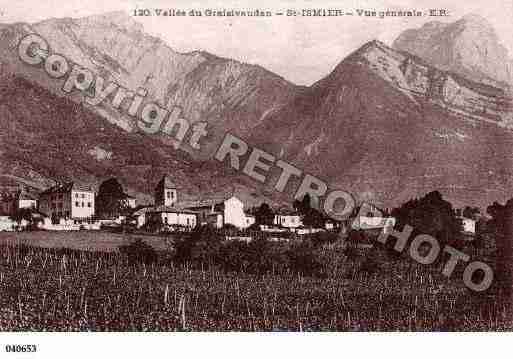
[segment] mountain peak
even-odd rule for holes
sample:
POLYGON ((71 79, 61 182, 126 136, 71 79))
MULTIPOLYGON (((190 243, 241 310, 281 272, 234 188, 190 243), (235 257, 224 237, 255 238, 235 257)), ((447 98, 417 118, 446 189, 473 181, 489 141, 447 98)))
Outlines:
POLYGON ((347 60, 351 60, 363 56, 370 51, 377 49, 381 49, 383 50, 390 49, 387 45, 380 41, 376 39, 367 42, 354 51, 343 60, 342 63, 346 61, 347 60))
POLYGON ((94 15, 77 19, 76 18, 76 22, 90 26, 109 25, 113 25, 121 29, 131 32, 143 32, 144 30, 143 26, 127 13, 123 11, 114 11, 98 15, 94 15))
POLYGON ((459 22, 467 24, 473 24, 483 26, 491 27, 491 25, 488 21, 488 20, 478 14, 471 13, 466 15, 459 20, 459 22))
POLYGON ((422 28, 405 30, 393 43, 394 48, 419 56, 430 64, 443 70, 451 71, 478 82, 505 88, 513 83, 513 63, 509 58, 508 52, 501 43, 492 25, 482 16, 475 14, 468 14, 454 23, 442 23, 436 22, 425 24, 422 28))

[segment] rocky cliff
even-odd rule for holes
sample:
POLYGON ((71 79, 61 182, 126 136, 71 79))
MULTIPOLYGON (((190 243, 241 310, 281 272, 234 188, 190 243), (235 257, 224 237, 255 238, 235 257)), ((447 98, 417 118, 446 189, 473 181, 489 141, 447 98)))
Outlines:
POLYGON ((392 44, 395 49, 402 50, 422 58, 433 66, 459 74, 469 79, 499 87, 509 87, 513 82, 513 64, 506 49, 501 43, 493 28, 487 20, 480 16, 470 14, 453 23, 430 22, 417 29, 410 29, 403 32, 392 44))

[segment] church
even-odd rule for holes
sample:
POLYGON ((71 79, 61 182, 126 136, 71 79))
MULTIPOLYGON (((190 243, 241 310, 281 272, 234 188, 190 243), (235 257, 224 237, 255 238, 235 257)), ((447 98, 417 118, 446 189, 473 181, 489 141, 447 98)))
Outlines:
POLYGON ((246 213, 244 209, 244 204, 240 199, 233 195, 226 198, 221 197, 191 201, 180 201, 179 196, 179 187, 165 174, 155 187, 154 196, 155 206, 143 208, 135 212, 137 219, 137 225, 139 228, 149 223, 161 226, 178 227, 191 229, 197 226, 209 224, 216 228, 221 228, 226 225, 232 225, 240 229, 245 229, 255 223, 255 217, 246 213))

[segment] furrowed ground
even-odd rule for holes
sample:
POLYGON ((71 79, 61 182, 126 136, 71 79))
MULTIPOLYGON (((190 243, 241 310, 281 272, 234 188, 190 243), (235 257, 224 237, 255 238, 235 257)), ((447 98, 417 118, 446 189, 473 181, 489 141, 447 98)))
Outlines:
MULTIPOLYGON (((339 255, 336 244, 323 245, 316 249, 316 255, 328 265, 314 275, 306 275, 292 269, 276 270, 274 266, 257 274, 245 262, 236 272, 197 260, 193 263, 175 261, 170 251, 160 250, 156 258, 136 258, 128 252, 115 250, 121 243, 122 235, 102 232, 92 234, 88 232, 74 233, 27 232, 14 239, 12 234, 0 234, 0 331, 208 331, 353 331, 374 330, 378 331, 509 330, 513 328, 509 303, 488 293, 476 294, 465 288, 456 272, 454 279, 448 280, 440 275, 440 266, 424 267, 406 260, 389 261, 373 259, 371 264, 367 255, 339 255), (68 238, 67 246, 74 249, 43 248, 41 236, 46 236, 47 248, 68 238)), ((159 243, 158 237, 149 237, 144 240, 152 244, 159 243)), ((134 241, 129 237, 125 237, 124 243, 134 241)))

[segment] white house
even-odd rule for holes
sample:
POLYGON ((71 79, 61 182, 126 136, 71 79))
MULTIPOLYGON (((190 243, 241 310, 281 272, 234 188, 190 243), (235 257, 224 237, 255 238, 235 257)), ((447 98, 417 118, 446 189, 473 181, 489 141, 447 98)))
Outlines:
POLYGON ((166 226, 177 226, 189 228, 195 228, 198 222, 197 219, 197 213, 189 210, 175 207, 163 206, 158 206, 153 208, 146 213, 147 217, 147 221, 160 224, 166 226))
POLYGON ((19 190, 13 193, 5 193, 2 197, 0 203, 0 210, 6 214, 14 214, 17 210, 22 209, 37 209, 37 201, 36 197, 32 194, 25 190, 19 190))
POLYGON ((296 211, 291 210, 287 209, 281 209, 275 214, 273 223, 278 226, 289 228, 295 228, 302 227, 303 223, 300 214, 296 211))
POLYGON ((334 230, 336 227, 336 222, 333 220, 327 219, 325 222, 325 229, 328 230, 334 230))
POLYGON ((152 207, 144 207, 134 212, 134 216, 136 217, 137 221, 137 228, 141 228, 143 226, 147 223, 148 215, 148 211, 149 213, 152 209, 152 207))
POLYGON ((7 216, 0 216, 0 231, 14 231, 17 225, 17 223, 7 216))
POLYGON ((461 217, 461 218, 463 225, 463 231, 465 234, 474 235, 476 232, 476 225, 477 221, 473 219, 464 217, 461 217))
POLYGON ((222 228, 224 224, 224 198, 210 198, 212 199, 207 199, 184 201, 180 202, 179 206, 195 212, 198 214, 198 225, 205 225, 209 224, 216 228, 222 228))
POLYGON ((40 194, 39 205, 39 211, 54 221, 58 222, 61 218, 74 220, 77 223, 83 221, 92 219, 95 213, 95 193, 91 188, 79 185, 71 181, 70 183, 60 184, 46 190, 40 194))
POLYGON ((223 202, 224 224, 230 224, 240 229, 245 229, 252 225, 255 221, 254 216, 247 215, 244 210, 244 205, 242 201, 238 198, 236 196, 232 196, 223 202))
POLYGON ((255 223, 255 218, 252 214, 247 214, 244 209, 244 204, 237 196, 232 196, 228 198, 223 198, 205 199, 197 201, 191 201, 181 202, 176 205, 196 212, 198 215, 199 224, 210 224, 217 228, 221 228, 225 225, 229 224, 241 229, 247 228, 255 223))
POLYGON ((369 230, 370 229, 382 229, 384 233, 390 233, 393 229, 396 223, 396 219, 393 217, 369 216, 357 216, 352 223, 352 228, 355 229, 369 230))
POLYGON ((23 191, 18 194, 17 199, 17 205, 19 209, 26 208, 30 208, 34 209, 37 208, 37 200, 32 194, 23 191))
POLYGON ((126 207, 131 208, 131 209, 136 208, 137 204, 136 203, 136 198, 132 196, 128 195, 126 195, 125 199, 125 203, 126 207))

